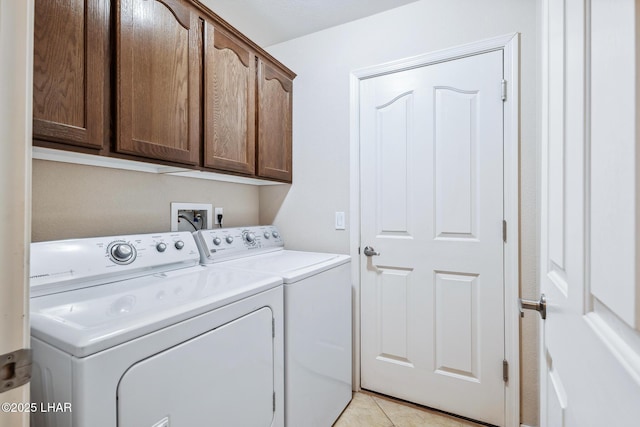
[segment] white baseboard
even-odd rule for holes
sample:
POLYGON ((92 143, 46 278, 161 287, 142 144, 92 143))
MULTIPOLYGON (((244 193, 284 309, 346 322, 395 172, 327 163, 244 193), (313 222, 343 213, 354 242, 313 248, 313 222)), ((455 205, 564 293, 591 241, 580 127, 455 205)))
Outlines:
POLYGON ((521 424, 520 427, 531 427, 533 426, 529 426, 527 425, 521 424))

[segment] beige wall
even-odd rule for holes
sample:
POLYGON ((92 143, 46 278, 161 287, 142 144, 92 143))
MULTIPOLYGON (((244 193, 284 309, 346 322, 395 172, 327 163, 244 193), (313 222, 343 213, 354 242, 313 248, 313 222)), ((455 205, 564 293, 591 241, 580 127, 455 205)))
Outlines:
POLYGON ((137 172, 38 160, 33 161, 33 173, 32 241, 37 241, 84 237, 168 231, 170 227, 170 202, 183 202, 211 203, 216 207, 224 207, 224 226, 258 225, 259 196, 257 186, 211 181, 141 172, 137 172))
MULTIPOLYGON (((294 84, 294 148, 294 184, 290 187, 260 188, 260 222, 278 224, 291 248, 349 253, 349 231, 334 231, 334 211, 345 211, 349 219, 350 74, 352 70, 513 32, 521 32, 521 206, 521 279, 522 297, 536 298, 536 270, 537 266, 536 233, 536 144, 537 61, 536 2, 531 0, 423 0, 396 9, 273 46, 267 50, 298 74, 294 84)), ((537 321, 534 316, 526 316, 522 326, 522 373, 521 416, 523 424, 538 425, 537 352, 537 321)))

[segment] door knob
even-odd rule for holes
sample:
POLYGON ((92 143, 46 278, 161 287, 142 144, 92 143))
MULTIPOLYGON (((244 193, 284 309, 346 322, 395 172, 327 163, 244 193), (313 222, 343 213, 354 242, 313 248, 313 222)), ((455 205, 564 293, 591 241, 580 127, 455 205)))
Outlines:
POLYGON ((525 309, 538 311, 542 319, 546 319, 546 298, 545 294, 541 294, 539 301, 528 300, 519 298, 518 301, 520 314, 523 318, 525 309))
POLYGON ((374 248, 369 246, 366 246, 364 249, 364 254, 369 257, 374 256, 378 256, 381 254, 378 252, 376 252, 374 248))

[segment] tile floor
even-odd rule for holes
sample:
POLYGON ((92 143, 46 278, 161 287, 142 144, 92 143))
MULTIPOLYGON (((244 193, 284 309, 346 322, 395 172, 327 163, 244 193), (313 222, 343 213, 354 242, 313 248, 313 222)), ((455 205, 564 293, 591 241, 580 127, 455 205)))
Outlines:
POLYGON ((368 392, 355 392, 351 402, 336 422, 333 427, 483 427, 482 425, 453 417, 415 405, 368 392))

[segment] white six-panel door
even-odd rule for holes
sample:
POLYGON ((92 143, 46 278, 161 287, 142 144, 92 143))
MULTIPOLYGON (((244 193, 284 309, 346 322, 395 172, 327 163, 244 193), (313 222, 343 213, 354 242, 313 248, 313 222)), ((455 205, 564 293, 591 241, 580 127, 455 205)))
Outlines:
POLYGON ((498 425, 504 425, 505 386, 503 380, 504 338, 503 259, 503 103, 501 92, 504 53, 495 51, 363 80, 360 86, 361 204, 361 244, 373 246, 381 255, 361 259, 361 305, 362 387, 371 390, 498 425))
POLYGON ((543 11, 541 197, 541 222, 540 269, 541 291, 547 295, 548 313, 541 330, 541 408, 540 425, 544 427, 640 426, 640 252, 638 234, 640 224, 638 122, 638 2, 631 0, 543 0, 543 11))

